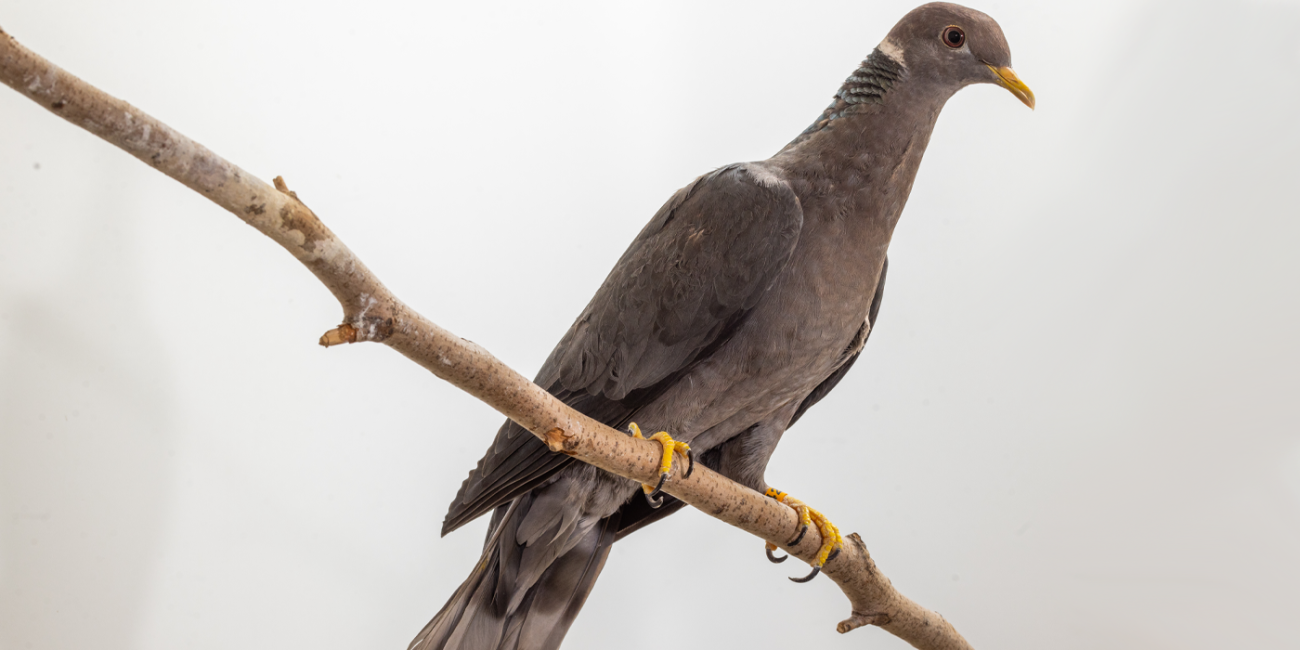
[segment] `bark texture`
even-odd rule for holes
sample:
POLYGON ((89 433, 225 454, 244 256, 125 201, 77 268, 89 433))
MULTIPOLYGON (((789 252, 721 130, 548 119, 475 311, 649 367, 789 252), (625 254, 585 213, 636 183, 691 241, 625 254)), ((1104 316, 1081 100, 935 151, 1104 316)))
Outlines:
MULTIPOLYGON (((644 483, 656 483, 661 449, 657 443, 628 437, 568 407, 480 347, 434 324, 397 299, 277 176, 273 187, 124 101, 108 95, 35 54, 0 29, 0 81, 64 119, 118 147, 211 200, 284 247, 329 289, 344 309, 343 323, 320 337, 323 346, 368 341, 383 343, 440 377, 485 402, 538 437, 555 450, 619 475, 644 483)), ((857 533, 848 536, 843 551, 822 570, 839 586, 850 601, 852 615, 837 626, 841 634, 865 625, 877 625, 922 650, 958 650, 972 647, 943 617, 903 596, 878 569, 857 533)), ((797 546, 786 545, 797 533, 799 519, 792 509, 701 466, 686 480, 683 463, 676 463, 666 492, 722 521, 780 546, 789 554, 811 563, 822 541, 813 527, 797 546)))

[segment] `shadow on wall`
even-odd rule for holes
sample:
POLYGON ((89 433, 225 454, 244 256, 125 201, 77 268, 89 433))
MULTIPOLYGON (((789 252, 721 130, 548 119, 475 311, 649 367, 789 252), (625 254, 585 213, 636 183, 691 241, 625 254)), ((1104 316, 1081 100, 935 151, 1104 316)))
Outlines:
MULTIPOLYGON (((168 460, 169 378, 156 375, 154 369, 166 366, 139 303, 139 278, 132 274, 129 189, 118 174, 122 160, 110 156, 105 164, 93 167, 99 178, 54 178, 79 193, 76 223, 54 225, 70 234, 57 242, 72 252, 59 251, 70 263, 53 278, 19 278, 8 304, 0 305, 0 507, 0 645, 5 648, 136 648, 135 633, 143 618, 146 591, 160 546, 172 482, 168 460)), ((14 220, 30 220, 14 230, 42 227, 43 209, 34 205, 26 214, 11 215, 14 220)), ((28 249, 24 254, 38 260, 43 251, 28 249)))

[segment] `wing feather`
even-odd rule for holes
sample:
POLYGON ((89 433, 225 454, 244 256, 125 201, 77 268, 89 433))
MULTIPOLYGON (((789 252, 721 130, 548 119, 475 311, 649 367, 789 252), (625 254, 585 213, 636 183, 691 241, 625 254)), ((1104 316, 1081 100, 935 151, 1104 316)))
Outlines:
MULTIPOLYGON (((797 242, 803 218, 799 202, 791 188, 757 163, 727 166, 699 178, 677 192, 644 227, 544 364, 535 382, 576 409, 611 426, 622 427, 636 411, 662 393, 696 363, 710 355, 760 301, 787 264, 797 242)), ((443 526, 443 535, 544 482, 572 459, 550 452, 542 442, 508 420, 453 502, 443 526)))

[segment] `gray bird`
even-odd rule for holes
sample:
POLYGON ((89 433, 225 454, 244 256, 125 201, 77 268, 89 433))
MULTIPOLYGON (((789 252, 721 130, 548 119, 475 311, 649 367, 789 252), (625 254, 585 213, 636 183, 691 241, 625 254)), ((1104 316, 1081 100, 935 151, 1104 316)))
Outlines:
MULTIPOLYGON (((1032 108, 1035 97, 1012 70, 1009 47, 997 23, 983 12, 936 2, 910 11, 841 86, 832 103, 811 126, 769 160, 730 165, 701 176, 674 194, 641 231, 544 364, 534 381, 569 405, 616 429, 635 421, 688 443, 700 462, 753 489, 772 494, 763 472, 784 432, 833 389, 858 358, 880 308, 887 265, 886 252, 941 109, 957 90, 975 83, 1001 84, 1032 108)), ((683 507, 673 497, 643 498, 639 485, 551 451, 531 434, 508 420, 453 502, 444 522, 443 535, 488 512, 493 514, 483 555, 466 580, 410 645, 410 649, 540 650, 557 648, 593 586, 616 540, 683 507)), ((836 549, 824 547, 818 566, 836 549)))

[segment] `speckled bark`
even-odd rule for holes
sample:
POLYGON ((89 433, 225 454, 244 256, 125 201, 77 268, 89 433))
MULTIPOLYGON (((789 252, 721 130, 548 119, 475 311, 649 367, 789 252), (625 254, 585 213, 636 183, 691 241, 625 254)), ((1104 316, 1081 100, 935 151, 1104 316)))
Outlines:
MULTIPOLYGON (((108 95, 32 53, 0 29, 0 81, 63 118, 113 144, 218 204, 284 247, 318 277, 344 307, 343 324, 321 337, 322 346, 371 340, 384 343, 437 375, 485 402, 538 436, 551 448, 611 472, 644 483, 656 483, 660 448, 656 442, 632 439, 573 410, 481 348, 435 325, 398 300, 278 177, 271 186, 125 102, 108 95)), ((871 623, 924 650, 953 650, 971 647, 945 619, 900 594, 876 568, 859 535, 851 534, 843 551, 823 569, 851 600, 852 616, 837 626, 842 633, 871 623)), ((795 537, 798 521, 793 510, 699 465, 690 479, 681 477, 683 464, 678 463, 665 491, 702 511, 765 540, 780 544, 790 554, 809 562, 815 557, 822 540, 813 528, 795 548, 782 545, 795 537)))

